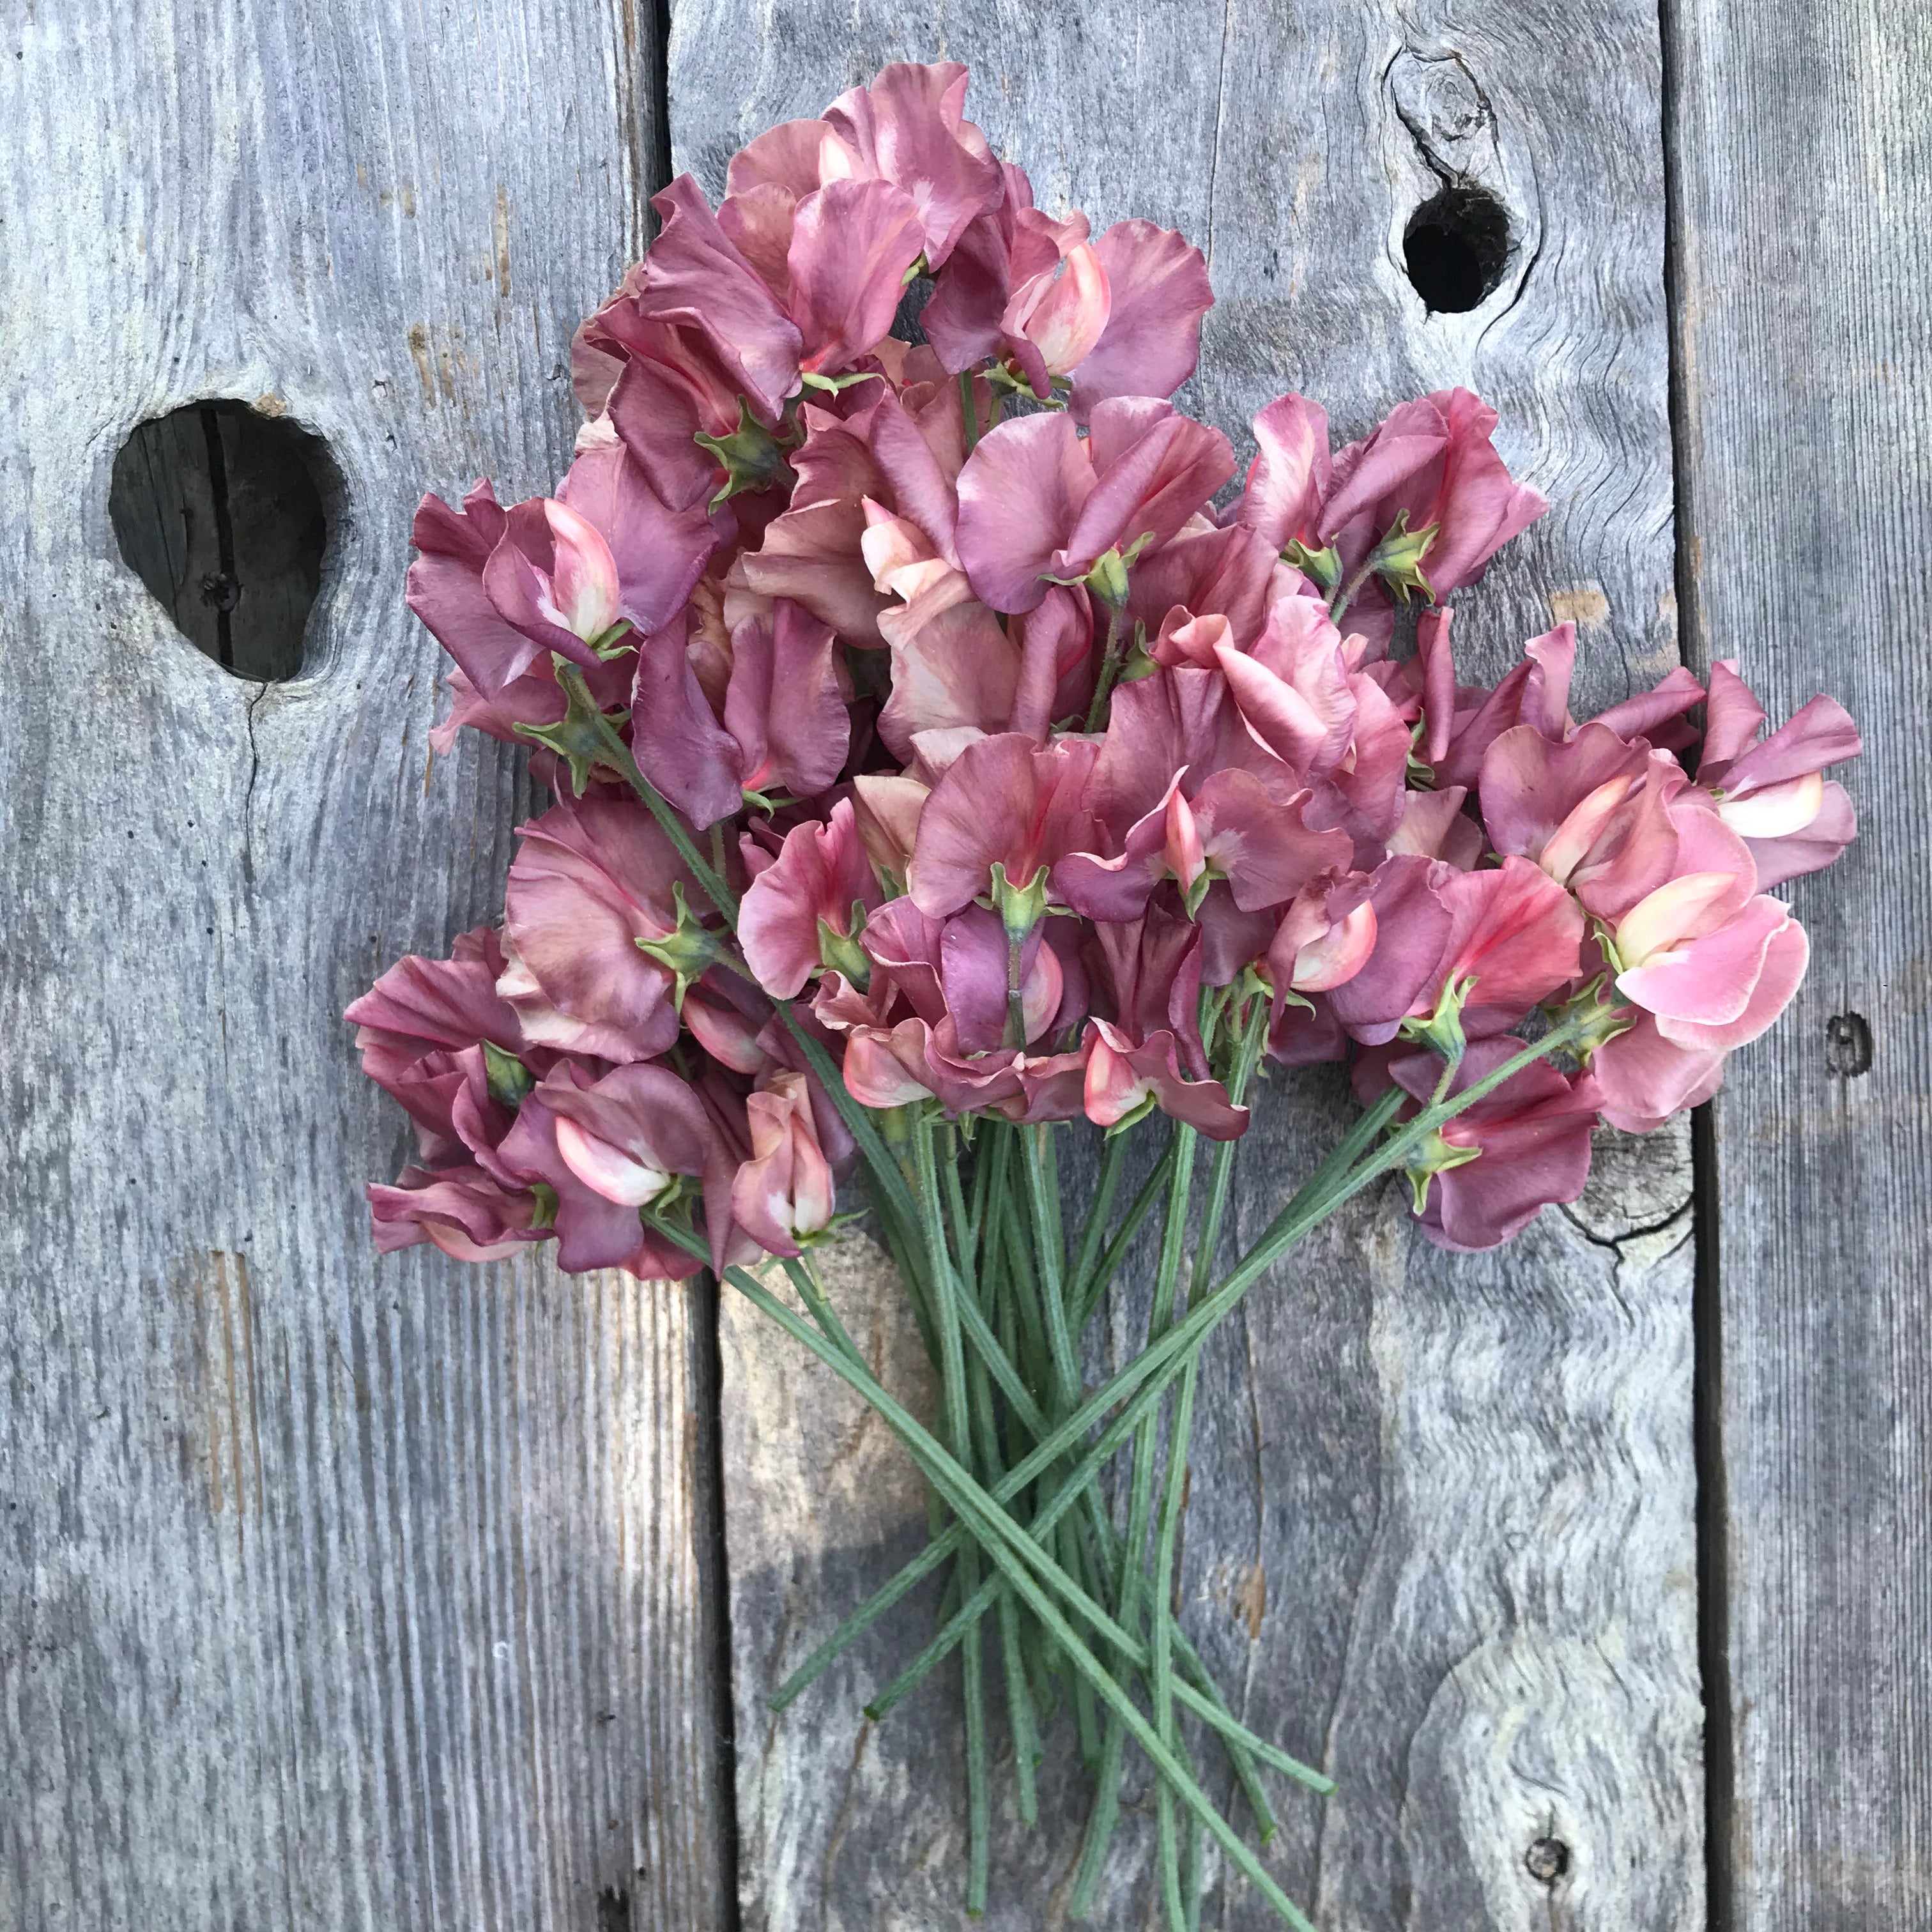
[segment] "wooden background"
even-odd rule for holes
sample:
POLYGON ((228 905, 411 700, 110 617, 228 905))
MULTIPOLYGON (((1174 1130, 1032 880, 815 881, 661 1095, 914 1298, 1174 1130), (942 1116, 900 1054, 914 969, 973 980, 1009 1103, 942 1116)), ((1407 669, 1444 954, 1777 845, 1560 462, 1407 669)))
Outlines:
MULTIPOLYGON (((1511 461, 1556 507, 1459 608, 1458 635, 1491 671, 1555 616, 1579 620, 1587 700, 1735 654, 1777 716, 1828 688, 1865 727, 1859 845, 1790 896, 1818 943, 1806 988, 1691 1132, 1604 1142, 1591 1192, 1493 1258, 1448 1262, 1409 1235, 1390 1201, 1362 1204, 1256 1293, 1209 1357, 1182 1574, 1187 1622, 1257 1728, 1334 1773, 1336 1799, 1286 1798, 1270 1864, 1328 1932, 1932 1928, 1931 808, 1924 766, 1932 466, 1932 27, 1876 0, 1150 0, 1139 8, 672 0, 668 22, 626 0, 15 2, 0 27, 0 1926, 590 1932, 920 1932, 958 1923, 958 1732, 937 1685, 877 1728, 857 1711, 922 1634, 904 1612, 780 1720, 763 1694, 915 1541, 924 1505, 890 1445, 788 1347, 699 1290, 372 1253, 358 1186, 398 1162, 403 1123, 356 1071, 339 1010, 382 965, 492 915, 528 788, 515 760, 475 740, 429 766, 439 654, 400 605, 410 508, 422 488, 541 490, 568 458, 570 332, 644 244, 648 194, 675 166, 716 192, 733 147, 901 57, 970 61, 974 115, 1053 203, 1182 226, 1208 251, 1217 292, 1190 404, 1231 431, 1286 387, 1322 397, 1346 435, 1416 389, 1466 382, 1496 403, 1511 461), (307 430, 330 536, 296 676, 299 560, 250 570, 286 515, 242 496, 205 556, 116 467, 136 426, 193 406, 232 468, 265 423, 307 430), (1474 180, 1508 207, 1515 244, 1499 287, 1468 314, 1429 315, 1403 270, 1408 216, 1448 178, 1474 180), (230 669, 200 651, 231 564, 242 583, 230 669)), ((990 1925, 1062 1923, 1078 1805, 1050 1779, 1036 1837, 1002 1824, 990 1925)), ((1301 1077, 1270 1092, 1240 1209, 1258 1226, 1348 1111, 1334 1083, 1301 1077)), ((919 1364, 877 1259, 854 1244, 838 1270, 848 1317, 908 1385, 919 1364)), ((1152 1924, 1145 1821, 1130 1817, 1098 1923, 1152 1924)), ((1238 1881, 1216 1882, 1206 1922, 1230 1931, 1271 1922, 1238 1881)))

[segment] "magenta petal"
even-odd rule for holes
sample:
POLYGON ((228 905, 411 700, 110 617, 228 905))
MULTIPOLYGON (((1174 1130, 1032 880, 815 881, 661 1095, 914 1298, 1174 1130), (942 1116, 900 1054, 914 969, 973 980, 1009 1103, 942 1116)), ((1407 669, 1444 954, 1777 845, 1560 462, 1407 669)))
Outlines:
POLYGON ((670 844, 643 807, 593 796, 560 803, 524 827, 506 890, 506 926, 524 968, 552 1006, 577 1024, 576 1049, 618 1062, 655 1058, 668 1049, 679 1032, 667 970, 637 949, 638 938, 662 938, 674 923, 670 884, 683 874, 670 844))
POLYGON ((580 453, 557 492, 559 499, 586 519, 605 538, 618 571, 620 610, 641 632, 649 633, 667 623, 685 602, 711 554, 716 538, 709 518, 700 503, 676 511, 669 508, 652 490, 640 465, 620 441, 615 441, 580 453))
POLYGON ((663 226, 644 262, 642 304, 650 319, 693 323, 704 331, 722 361, 767 421, 776 422, 785 400, 796 389, 802 338, 764 280, 724 234, 694 180, 686 173, 651 200, 663 226))
POLYGON ((1111 298, 1107 322, 1094 348, 1076 368, 1070 407, 1082 420, 1107 398, 1125 395, 1170 396, 1193 372, 1198 362, 1201 320, 1215 300, 1204 258, 1182 236, 1138 218, 1116 223, 1093 244, 1106 274, 1111 298))
POLYGON ((1705 690, 1693 674, 1682 666, 1676 666, 1654 686, 1604 710, 1592 722, 1606 727, 1624 738, 1654 737, 1659 729, 1705 700, 1705 690))
POLYGON ((1451 868, 1420 857, 1399 856, 1387 860, 1376 872, 1370 897, 1377 920, 1376 946, 1361 970, 1327 996, 1334 1016, 1352 1036, 1367 1045, 1388 1042, 1426 988, 1434 984, 1451 932, 1452 916, 1442 892, 1451 868))
POLYGON ((1856 725, 1844 707, 1826 695, 1811 700, 1785 724, 1738 757, 1722 774, 1721 787, 1726 794, 1758 789, 1796 777, 1808 776, 1860 755, 1864 746, 1856 725))
POLYGON ((421 554, 408 570, 406 602, 462 670, 473 688, 487 699, 494 698, 525 671, 540 653, 542 646, 506 620, 486 593, 483 569, 505 526, 503 516, 487 482, 479 484, 458 513, 433 495, 425 495, 416 513, 410 540, 421 554))
POLYGON ((908 271, 922 252, 925 234, 910 197, 886 182, 844 180, 832 182, 796 206, 788 260, 790 278, 789 307, 802 339, 802 367, 831 375, 847 368, 890 332, 908 271))
POLYGON ((799 824, 787 833, 778 859, 753 880, 742 902, 739 931, 746 961, 766 991, 777 998, 795 998, 820 964, 820 920, 843 936, 851 934, 853 906, 877 907, 880 897, 856 824, 852 802, 843 798, 833 806, 828 822, 799 824))
POLYGON ((1319 512, 1330 481, 1330 446, 1327 413, 1318 405, 1292 392, 1271 401, 1252 421, 1257 450, 1237 512, 1239 523, 1253 530, 1277 553, 1292 539, 1314 540, 1310 547, 1319 548, 1316 534, 1319 512))
POLYGON ((978 129, 962 118, 968 71, 963 64, 950 62, 931 64, 895 63, 882 68, 868 87, 854 88, 827 107, 823 118, 878 174, 906 192, 919 210, 927 260, 935 268, 944 264, 969 223, 998 196, 1001 174, 978 129))
POLYGON ((838 682, 832 629, 787 599, 776 602, 770 617, 746 620, 734 631, 733 668, 724 704, 724 728, 737 742, 741 784, 748 790, 764 792, 786 790, 806 798, 830 787, 838 778, 849 744, 850 719, 838 682))
POLYGON ((644 640, 640 646, 632 711, 632 746, 640 766, 650 781, 700 830, 736 813, 742 802, 740 751, 732 734, 719 725, 700 685, 686 650, 687 620, 681 616, 677 623, 644 640))
POLYGON ((1172 411, 1167 404, 1138 396, 1118 396, 1102 400, 1094 407, 1088 450, 1096 479, 1052 566, 1054 575, 1078 576, 1110 548, 1123 548, 1144 537, 1156 545, 1168 541, 1234 472, 1232 448, 1221 432, 1172 411))
POLYGON ((1050 587, 1042 579, 1050 559, 1070 535, 1094 484, 1093 469, 1071 418, 1056 412, 1004 422, 982 438, 958 476, 958 550, 976 595, 994 610, 1010 613, 1030 611, 1040 604, 1050 587))

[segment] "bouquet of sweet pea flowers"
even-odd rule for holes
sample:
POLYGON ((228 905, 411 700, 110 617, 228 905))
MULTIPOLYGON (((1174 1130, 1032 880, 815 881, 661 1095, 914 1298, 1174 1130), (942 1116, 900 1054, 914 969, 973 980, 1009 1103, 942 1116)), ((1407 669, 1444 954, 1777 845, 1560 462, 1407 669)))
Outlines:
POLYGON ((880 1715, 956 1652, 965 1691, 969 1910, 988 1888, 989 1708, 1010 1727, 1016 1807, 1031 1822, 1046 1714, 1064 1700, 1095 1790, 1072 1906, 1090 1905, 1115 1827, 1129 1744, 1153 1767, 1162 1899, 1171 1926, 1196 1924, 1208 1835, 1290 1924, 1306 1924, 1256 1852, 1272 1830, 1269 1775, 1332 1787, 1239 1721, 1174 1616, 1172 1580, 1201 1351, 1262 1274, 1341 1202, 1396 1174, 1430 1240, 1486 1249, 1583 1189, 1597 1124, 1644 1131, 1712 1094, 1727 1055, 1777 1018, 1805 970, 1806 935, 1768 887, 1829 863, 1853 836, 1851 805, 1824 771, 1860 749, 1852 721, 1822 696, 1774 731, 1732 664, 1684 671, 1584 722, 1569 711, 1573 627, 1540 636, 1493 689, 1458 681, 1447 602, 1546 506, 1492 448, 1493 413, 1462 389, 1402 404, 1367 438, 1334 450, 1322 410, 1291 394, 1261 411, 1244 479, 1226 436, 1173 408, 1213 297, 1199 251, 1150 223, 1048 215, 963 113, 964 68, 903 64, 738 152, 716 211, 687 176, 659 195, 657 241, 577 337, 572 373, 587 419, 555 496, 503 508, 480 482, 459 509, 423 500, 408 600, 455 662, 440 750, 466 727, 527 746, 556 802, 521 829, 500 926, 464 934, 449 960, 403 959, 350 1009, 367 1069, 412 1116, 422 1159, 370 1196, 377 1244, 491 1261, 554 1240, 561 1266, 676 1279, 709 1266, 874 1406, 931 1484, 933 1540, 779 1691, 785 1703, 923 1576, 948 1567, 940 1628, 870 1709, 880 1715), (1244 1254, 1222 1254, 1234 1159, 1263 1072, 1348 1058, 1364 1112, 1244 1254), (930 1424, 880 1386, 821 1288, 814 1250, 861 1212, 893 1257, 941 1391, 930 1424), (1083 1380, 1082 1334, 1144 1227, 1158 1246, 1146 1347, 1097 1390, 1083 1380), (1078 1214, 1063 1205, 1060 1130, 1084 1120, 1105 1132, 1078 1214), (1228 1756, 1251 1819, 1225 1816, 1194 1768, 1209 1746, 1228 1756))

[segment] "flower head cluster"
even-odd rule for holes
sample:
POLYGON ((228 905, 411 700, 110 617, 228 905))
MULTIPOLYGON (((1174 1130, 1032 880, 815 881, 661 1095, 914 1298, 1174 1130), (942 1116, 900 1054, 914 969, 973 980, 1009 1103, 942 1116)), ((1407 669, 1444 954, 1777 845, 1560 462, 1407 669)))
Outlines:
POLYGON ((405 959, 351 1010, 369 1071, 410 1110, 422 1161, 372 1194, 380 1240, 484 1259, 554 1238, 563 1265, 676 1276, 700 1264, 667 1229, 692 1229, 712 1260, 793 1253, 829 1226, 852 1138, 827 1077, 864 1108, 1123 1126, 1156 1109, 1223 1140, 1246 1128, 1228 1073, 1251 1024, 1282 1064, 1353 1058, 1363 1094, 1455 1094, 1508 1057, 1526 1022, 1576 1025, 1574 1065, 1529 1064, 1434 1136, 1409 1163, 1422 1227, 1448 1246, 1487 1247, 1582 1187, 1595 1122, 1645 1129, 1711 1094, 1729 1054, 1775 1019, 1804 973, 1805 935, 1768 887, 1828 863, 1852 836, 1850 804, 1824 772, 1860 748, 1851 720, 1822 697, 1774 732, 1732 664, 1688 673, 1582 723, 1570 711, 1573 628, 1539 637, 1493 689, 1458 681, 1447 601, 1546 506, 1498 455, 1493 412, 1462 389, 1404 403, 1364 440, 1334 449, 1322 410, 1290 394, 1261 412, 1244 479, 1226 436, 1174 409, 1212 296, 1199 251, 1151 224, 1049 216, 963 113, 963 68, 893 66, 814 119, 774 128, 735 156, 716 211, 687 176, 658 196, 659 238, 579 334, 572 368, 588 419, 556 496, 504 508, 483 483, 458 508, 424 500, 409 600, 455 661, 442 747, 464 726, 535 744, 559 802, 521 829, 500 929, 467 934, 448 962, 405 959))

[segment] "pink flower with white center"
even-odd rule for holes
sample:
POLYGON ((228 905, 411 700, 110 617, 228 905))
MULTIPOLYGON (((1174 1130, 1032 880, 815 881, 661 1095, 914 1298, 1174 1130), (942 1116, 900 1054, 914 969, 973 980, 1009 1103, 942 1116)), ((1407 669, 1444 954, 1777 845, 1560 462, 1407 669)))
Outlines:
POLYGON ((823 1231, 832 1220, 836 1198, 835 1178, 818 1138, 806 1077, 788 1069, 770 1075, 767 1086, 749 1095, 746 1104, 752 1156, 739 1168, 731 1187, 732 1214, 738 1225, 770 1253, 794 1256, 802 1252, 802 1240, 823 1231))
POLYGON ((1651 892, 1616 922, 1610 935, 1618 993, 1653 1016, 1661 1036, 1681 1048, 1728 1051, 1757 1037, 1778 1018, 1801 984, 1808 959, 1808 940, 1786 906, 1766 895, 1756 896, 1718 923, 1720 910, 1734 902, 1738 880, 1733 873, 1709 872, 1683 875, 1651 892))
POLYGON ((1834 860, 1856 836, 1856 814, 1844 787, 1823 777, 1825 768, 1859 755, 1863 746, 1855 723, 1841 706, 1828 696, 1815 698, 1771 736, 1756 742, 1767 715, 1736 674, 1735 661, 1721 661, 1712 668, 1705 739, 1698 770, 1698 783, 1716 795, 1719 817, 1750 845, 1761 885, 1772 886, 1821 868, 1834 860))
POLYGON ((856 942, 866 915, 884 901, 860 835, 850 800, 840 800, 825 822, 800 824, 787 833, 779 856, 753 880, 742 902, 739 931, 746 961, 767 993, 780 1000, 795 998, 817 972, 828 967, 862 977, 866 958, 856 942))
POLYGON ((1109 284, 1099 254, 1091 244, 1081 242, 1052 267, 1034 275, 1017 288, 1001 320, 1001 330, 1009 336, 1024 336, 1037 350, 1042 366, 1049 378, 1065 376, 1079 366, 1098 344, 1107 326, 1111 305, 1109 284))

